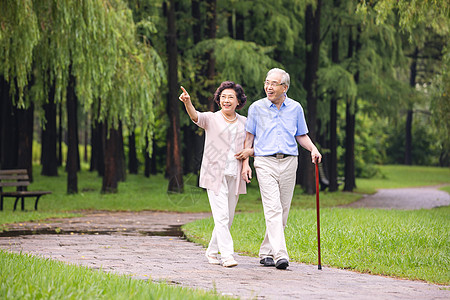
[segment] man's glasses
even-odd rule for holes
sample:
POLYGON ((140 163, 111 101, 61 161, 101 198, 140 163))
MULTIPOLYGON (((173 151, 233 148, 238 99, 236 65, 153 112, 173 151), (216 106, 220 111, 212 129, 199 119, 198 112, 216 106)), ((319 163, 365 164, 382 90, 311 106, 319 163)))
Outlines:
POLYGON ((284 83, 279 83, 275 81, 269 82, 271 81, 265 81, 264 84, 264 86, 268 87, 272 86, 273 87, 277 87, 281 85, 284 85, 284 83))

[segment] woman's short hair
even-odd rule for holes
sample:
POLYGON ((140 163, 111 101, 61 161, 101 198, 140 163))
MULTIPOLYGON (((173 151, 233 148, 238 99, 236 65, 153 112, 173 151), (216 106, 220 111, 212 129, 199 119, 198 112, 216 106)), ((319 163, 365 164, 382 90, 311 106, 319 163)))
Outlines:
POLYGON ((223 90, 228 89, 232 89, 235 91, 237 99, 239 104, 237 105, 236 109, 240 109, 244 107, 246 103, 247 98, 241 85, 234 83, 236 82, 230 81, 223 81, 217 89, 214 94, 214 100, 220 107, 220 96, 223 90))

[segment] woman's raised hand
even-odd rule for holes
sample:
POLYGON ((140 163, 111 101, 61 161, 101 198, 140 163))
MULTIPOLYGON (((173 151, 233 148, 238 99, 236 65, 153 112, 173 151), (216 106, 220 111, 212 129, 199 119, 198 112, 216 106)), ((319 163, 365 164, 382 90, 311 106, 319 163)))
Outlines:
POLYGON ((183 102, 185 106, 187 112, 190 117, 194 122, 198 122, 198 116, 197 112, 194 107, 191 101, 190 96, 186 90, 181 85, 181 90, 182 88, 183 92, 179 97, 179 100, 183 102))
POLYGON ((185 103, 190 101, 190 96, 183 86, 181 86, 181 88, 183 91, 183 93, 179 96, 179 100, 183 102, 184 103, 185 103))

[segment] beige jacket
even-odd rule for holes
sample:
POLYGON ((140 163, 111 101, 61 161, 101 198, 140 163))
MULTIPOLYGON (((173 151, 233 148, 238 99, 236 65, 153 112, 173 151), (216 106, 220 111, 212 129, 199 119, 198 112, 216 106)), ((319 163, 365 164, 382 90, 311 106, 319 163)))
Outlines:
MULTIPOLYGON (((232 143, 236 142, 236 152, 241 151, 244 146, 245 134, 246 136, 245 127, 246 117, 236 114, 238 118, 238 127, 235 141, 231 141, 230 133, 227 127, 229 125, 224 119, 220 111, 216 112, 198 112, 198 120, 196 124, 205 130, 205 143, 203 157, 201 166, 199 183, 200 187, 212 190, 217 194, 219 193, 224 173, 227 155, 232 143)), ((246 193, 246 182, 241 178, 242 161, 238 161, 238 171, 236 175, 237 184, 238 188, 235 195, 246 193)))

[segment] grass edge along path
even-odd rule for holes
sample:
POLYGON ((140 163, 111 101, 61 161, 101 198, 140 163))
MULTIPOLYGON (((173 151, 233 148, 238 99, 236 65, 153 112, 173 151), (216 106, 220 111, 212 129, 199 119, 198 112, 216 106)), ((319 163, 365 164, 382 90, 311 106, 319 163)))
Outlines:
POLYGON ((155 283, 150 280, 148 281, 133 279, 125 275, 118 275, 97 270, 93 270, 83 266, 69 265, 65 263, 33 256, 28 254, 16 254, 0 250, 0 299, 7 299, 124 299, 230 299, 210 292, 175 286, 164 283, 155 283))
MULTIPOLYGON (((383 275, 414 280, 422 280, 431 283, 446 285, 450 284, 450 207, 443 207, 430 210, 404 211, 398 210, 364 209, 321 209, 321 250, 323 266, 341 268, 370 274, 383 275)), ((292 261, 309 264, 317 264, 317 234, 315 210, 311 209, 304 210, 298 209, 292 209, 290 214, 285 233, 288 251, 292 261)), ((236 252, 247 254, 251 256, 258 256, 259 247, 265 232, 264 215, 259 213, 236 214, 231 231, 236 252)), ((183 230, 189 240, 207 246, 213 227, 213 219, 209 218, 192 222, 183 226, 183 230)))

